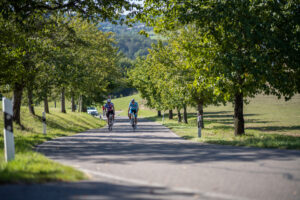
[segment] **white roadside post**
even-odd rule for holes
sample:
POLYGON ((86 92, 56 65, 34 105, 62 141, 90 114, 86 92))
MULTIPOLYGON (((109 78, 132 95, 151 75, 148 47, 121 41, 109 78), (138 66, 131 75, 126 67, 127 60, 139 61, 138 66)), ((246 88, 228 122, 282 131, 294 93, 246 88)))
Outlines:
POLYGON ((201 138, 201 115, 198 115, 197 121, 198 123, 197 122, 198 126, 198 137, 201 138))
POLYGON ((46 115, 44 111, 42 114, 43 130, 43 134, 46 134, 46 115))
POLYGON ((2 107, 4 115, 4 142, 5 154, 5 158, 6 162, 13 160, 14 160, 15 154, 14 140, 13 129, 13 115, 12 102, 8 99, 4 97, 2 99, 2 107))
POLYGON ((164 123, 164 113, 163 111, 162 123, 163 125, 164 123))

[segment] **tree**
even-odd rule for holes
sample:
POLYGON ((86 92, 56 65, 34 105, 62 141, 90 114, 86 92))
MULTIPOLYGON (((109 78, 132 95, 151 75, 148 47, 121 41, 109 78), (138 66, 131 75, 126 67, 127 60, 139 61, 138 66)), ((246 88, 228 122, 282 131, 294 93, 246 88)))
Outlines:
MULTIPOLYGON (((164 46, 162 42, 159 42, 157 45, 153 44, 148 56, 144 59, 139 59, 134 69, 128 72, 129 77, 135 87, 141 92, 141 96, 147 99, 147 103, 149 107, 155 108, 158 110, 171 110, 177 107, 178 109, 185 108, 188 101, 188 90, 186 90, 186 84, 185 79, 180 73, 184 72, 178 70, 178 66, 174 64, 173 60, 168 56, 170 52, 170 48, 164 46)), ((187 119, 185 114, 185 121, 187 124, 187 119)))
MULTIPOLYGON (((55 27, 55 23, 49 22, 50 16, 58 12, 64 14, 68 12, 72 13, 77 12, 77 15, 90 19, 108 20, 115 23, 119 18, 122 11, 127 10, 131 11, 135 8, 139 9, 139 5, 125 0, 116 1, 112 2, 107 0, 103 1, 79 1, 75 0, 69 1, 51 0, 47 1, 27 0, 29 1, 16 0, 12 1, 1 1, 0 4, 1 13, 0 20, 1 32, 3 36, 0 41, 1 45, 0 55, 1 60, 0 69, 0 84, 8 84, 13 85, 14 95, 14 104, 13 109, 14 111, 13 120, 19 124, 21 124, 20 119, 20 109, 23 91, 28 77, 26 74, 35 73, 36 62, 33 61, 34 57, 42 54, 43 41, 40 35, 48 32, 48 28, 55 27)), ((125 20, 123 19, 121 23, 125 20)))
POLYGON ((165 1, 167 0, 157 1, 146 0, 143 11, 138 15, 138 18, 154 26, 156 31, 175 30, 180 25, 186 25, 192 23, 200 30, 199 34, 203 39, 205 46, 207 52, 215 53, 215 59, 213 65, 209 66, 208 70, 210 75, 220 80, 218 85, 219 89, 223 93, 227 93, 234 104, 235 135, 239 135, 244 134, 243 101, 248 97, 252 97, 256 94, 262 92, 275 94, 279 97, 283 96, 287 99, 291 98, 295 93, 299 92, 299 49, 297 44, 299 44, 299 34, 300 30, 297 21, 299 17, 299 5, 296 0, 282 1, 264 1, 260 0, 250 1, 196 1, 188 0, 183 3, 179 0, 165 1))
MULTIPOLYGON (((57 0, 49 0, 45 1, 33 0, 13 0, 9 1, 0 1, 0 7, 3 17, 7 19, 13 16, 17 16, 17 18, 22 24, 22 20, 30 18, 35 14, 40 14, 59 11, 59 12, 64 13, 70 12, 71 13, 78 13, 81 17, 91 19, 98 19, 105 21, 107 20, 116 23, 120 20, 121 14, 125 11, 131 12, 131 15, 129 12, 128 18, 136 12, 133 11, 140 9, 141 5, 135 2, 137 1, 123 0, 114 1, 108 0, 97 1, 91 0, 87 0, 83 1, 77 0, 69 0, 65 1, 57 0)), ((121 18, 121 22, 123 22, 125 18, 121 18)))
POLYGON ((21 124, 20 119, 20 109, 23 92, 23 89, 27 86, 31 91, 30 85, 38 70, 36 63, 42 58, 45 52, 45 48, 47 41, 45 36, 47 28, 51 25, 47 19, 41 18, 37 18, 36 21, 26 21, 22 23, 28 23, 28 28, 36 27, 40 31, 28 32, 25 28, 25 30, 16 24, 16 22, 6 20, 0 15, 0 24, 3 35, 0 40, 1 48, 2 46, 0 55, 3 60, 0 65, 1 72, 0 75, 0 84, 9 84, 14 91, 13 100, 14 98, 13 111, 13 118, 16 123, 21 124), (43 29, 39 29, 42 25, 43 29))
POLYGON ((121 69, 117 62, 118 61, 117 50, 114 46, 115 42, 112 33, 106 33, 99 31, 99 27, 93 24, 77 19, 78 21, 73 20, 73 25, 78 37, 83 41, 83 46, 75 48, 76 58, 74 64, 78 70, 73 76, 69 90, 75 93, 79 91, 79 95, 85 96, 84 101, 85 106, 88 105, 102 102, 106 96, 118 86, 121 82, 121 69), (83 72, 85 75, 81 76, 83 72))
POLYGON ((57 26, 57 31, 53 39, 53 51, 48 58, 47 62, 50 68, 52 81, 55 88, 60 88, 61 92, 62 107, 60 111, 65 112, 66 110, 64 104, 65 96, 71 99, 73 112, 75 109, 75 98, 81 98, 80 107, 82 111, 85 111, 87 106, 93 104, 102 102, 104 98, 108 93, 107 89, 113 89, 118 83, 120 71, 117 65, 117 49, 112 45, 115 43, 111 33, 104 33, 98 29, 96 25, 78 17, 62 17, 57 26))
MULTIPOLYGON (((159 101, 159 106, 154 103, 153 107, 157 108, 157 106, 165 110, 177 108, 179 112, 182 107, 184 110, 184 122, 187 122, 187 113, 186 111, 187 105, 193 105, 198 109, 198 113, 201 114, 203 122, 203 107, 210 104, 216 104, 220 102, 224 102, 224 96, 219 93, 216 93, 216 80, 214 77, 210 77, 206 69, 209 64, 205 65, 202 60, 205 54, 207 63, 210 59, 210 63, 214 58, 214 54, 207 55, 207 53, 204 48, 199 48, 203 43, 199 37, 196 27, 192 25, 180 29, 175 32, 168 33, 165 37, 169 38, 166 45, 159 41, 157 45, 152 45, 152 49, 149 50, 149 54, 142 65, 139 63, 142 69, 140 71, 138 66, 128 74, 132 74, 131 81, 136 82, 135 86, 140 90, 144 96, 150 95, 160 96, 155 98, 155 102, 159 101), (147 73, 149 78, 144 80, 144 82, 151 82, 141 86, 141 83, 136 81, 143 73, 147 73), (155 92, 149 93, 145 92, 144 86, 148 87, 148 90, 152 88, 155 92), (132 71, 138 71, 137 75, 132 71), (150 70, 145 70, 146 68, 150 70)), ((202 126, 204 129, 204 122, 202 126)))
MULTIPOLYGON (((221 77, 215 77, 211 75, 209 70, 210 66, 214 65, 215 55, 217 51, 213 45, 209 44, 211 47, 211 51, 207 51, 207 44, 208 38, 204 38, 200 33, 199 35, 199 29, 194 24, 190 24, 181 28, 176 31, 170 33, 168 42, 172 49, 172 52, 176 55, 175 60, 177 59, 176 63, 181 63, 179 70, 184 70, 190 73, 185 73, 186 79, 187 90, 189 90, 190 97, 189 101, 191 105, 196 107, 198 114, 202 116, 201 125, 204 129, 204 115, 203 108, 208 105, 212 104, 217 105, 220 103, 226 103, 226 92, 220 92, 219 82, 224 79, 221 77)), ((173 54, 169 53, 169 56, 173 54)))

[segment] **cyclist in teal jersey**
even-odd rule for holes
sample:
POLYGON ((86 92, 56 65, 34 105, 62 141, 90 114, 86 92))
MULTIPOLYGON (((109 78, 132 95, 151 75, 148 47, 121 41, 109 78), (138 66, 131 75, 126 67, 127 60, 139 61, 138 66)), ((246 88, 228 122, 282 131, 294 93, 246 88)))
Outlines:
POLYGON ((135 117, 135 122, 137 125, 137 117, 139 109, 138 103, 134 101, 136 100, 132 99, 129 105, 128 112, 128 116, 131 121, 131 114, 133 113, 135 117))

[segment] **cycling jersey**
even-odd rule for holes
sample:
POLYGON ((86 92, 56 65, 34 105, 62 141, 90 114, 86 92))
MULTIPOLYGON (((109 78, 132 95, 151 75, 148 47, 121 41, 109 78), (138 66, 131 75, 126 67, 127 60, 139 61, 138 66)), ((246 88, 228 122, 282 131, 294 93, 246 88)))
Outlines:
POLYGON ((104 106, 107 110, 108 111, 112 111, 113 109, 114 104, 113 103, 107 104, 109 103, 105 104, 105 106, 104 106))
POLYGON ((131 102, 130 101, 129 108, 131 110, 136 110, 137 112, 138 108, 138 104, 136 101, 134 104, 131 102))

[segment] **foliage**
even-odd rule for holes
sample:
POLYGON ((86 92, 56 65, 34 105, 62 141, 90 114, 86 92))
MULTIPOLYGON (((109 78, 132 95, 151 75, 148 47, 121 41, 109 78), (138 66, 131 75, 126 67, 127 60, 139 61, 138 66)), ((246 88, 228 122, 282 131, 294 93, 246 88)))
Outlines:
MULTIPOLYGON (((14 112, 13 117, 14 121, 20 124, 20 107, 24 88, 27 87, 30 102, 32 102, 32 90, 37 90, 36 86, 42 86, 37 93, 42 98, 46 101, 52 86, 47 84, 59 85, 62 91, 71 86, 70 81, 75 81, 74 73, 70 74, 68 72, 79 66, 79 59, 76 54, 80 50, 73 48, 78 45, 82 47, 80 40, 86 41, 82 38, 76 37, 75 28, 70 26, 69 19, 75 16, 88 21, 103 21, 107 20, 113 23, 122 23, 129 20, 137 9, 140 9, 140 4, 136 1, 134 2, 125 0, 115 1, 66 1, 54 0, 44 1, 32 0, 24 1, 17 0, 13 1, 0 1, 0 18, 1 36, 3 36, 0 41, 1 48, 0 53, 1 64, 0 65, 0 86, 4 85, 8 85, 9 89, 14 91, 14 112), (39 76, 40 81, 44 79, 40 76, 49 68, 52 74, 56 78, 55 83, 48 79, 46 84, 39 84, 34 80, 39 76), (123 11, 130 12, 126 18, 119 19, 123 11)), ((92 85, 87 83, 86 88, 96 90, 96 92, 88 92, 89 97, 81 95, 81 99, 86 103, 91 103, 103 99, 102 92, 108 89, 112 89, 118 84, 112 81, 116 77, 107 75, 105 78, 97 76, 95 80, 101 81, 101 85, 99 88, 99 83, 93 84, 97 87, 88 87, 92 85)), ((107 45, 111 45, 111 41, 109 42, 100 43, 100 37, 95 44, 90 46, 99 50, 94 50, 91 57, 80 57, 86 60, 89 58, 93 65, 100 65, 94 60, 100 58, 93 55, 97 52, 101 53, 102 47, 111 53, 103 56, 111 55, 106 61, 100 59, 102 64, 109 66, 108 69, 114 68, 114 52, 113 48, 107 49, 107 45)), ((70 91, 73 100, 75 94, 73 87, 70 91)), ((95 27, 88 33, 92 34, 95 33, 95 27)), ((91 70, 91 74, 99 72, 99 70, 91 70)), ((106 75, 104 72, 100 75, 106 75)), ((105 38, 111 37, 106 35, 105 38)))
POLYGON ((63 61, 57 68, 55 77, 59 77, 61 81, 57 80, 58 85, 64 85, 63 81, 68 81, 67 86, 69 88, 69 92, 75 94, 78 98, 79 94, 85 96, 88 104, 96 103, 102 102, 106 95, 118 85, 118 81, 121 74, 120 68, 118 68, 117 61, 117 49, 113 47, 114 41, 111 33, 104 33, 98 30, 97 26, 82 20, 79 18, 73 18, 70 22, 70 28, 73 29, 79 42, 73 43, 71 47, 67 49, 67 55, 63 54, 66 52, 56 52, 56 56, 61 58, 63 61), (65 64, 65 58, 71 59, 66 62, 65 64))
MULTIPOLYGON (((214 78, 215 86, 220 94, 225 94, 235 105, 235 134, 244 134, 243 101, 248 97, 252 97, 258 93, 274 94, 279 97, 283 96, 287 99, 291 98, 295 93, 299 92, 299 40, 299 25, 296 20, 299 19, 299 5, 296 0, 284 1, 263 1, 259 0, 253 1, 186 1, 183 3, 179 0, 166 1, 166 0, 159 1, 145 0, 144 8, 136 17, 150 25, 155 26, 154 30, 163 32, 176 31, 183 26, 194 25, 197 29, 198 38, 197 43, 201 45, 196 46, 197 52, 202 52, 197 60, 203 64, 191 66, 196 70, 200 70, 200 74, 206 76, 214 78), (203 73, 206 69, 208 73, 203 73)), ((193 49, 187 46, 186 50, 191 52, 187 59, 195 59, 193 49)))
POLYGON ((109 93, 119 84, 120 70, 117 64, 117 49, 113 46, 115 43, 111 33, 104 33, 100 31, 96 25, 76 16, 64 15, 58 13, 47 16, 39 16, 34 25, 44 24, 33 33, 31 29, 27 30, 22 29, 25 22, 21 25, 5 18, 1 18, 2 31, 5 37, 1 38, 0 42, 2 46, 0 54, 4 62, 1 63, 0 84, 7 85, 10 91, 14 89, 16 85, 20 86, 21 94, 24 87, 30 88, 37 97, 36 100, 38 102, 54 94, 59 93, 62 88, 66 89, 67 96, 74 98, 81 96, 85 105, 102 102, 105 97, 109 93))
POLYGON ((125 54, 128 58, 133 59, 134 59, 139 56, 144 56, 148 54, 147 48, 151 48, 151 44, 155 42, 155 41, 140 35, 136 33, 128 34, 129 33, 124 33, 122 34, 117 34, 117 39, 119 50, 125 54))
MULTIPOLYGON (((35 22, 29 26, 38 27, 43 26, 42 30, 38 31, 30 32, 25 29, 17 24, 13 21, 6 20, 0 15, 1 36, 0 42, 1 46, 0 55, 2 61, 0 65, 0 84, 11 84, 12 86, 16 83, 25 82, 31 79, 35 74, 38 69, 34 63, 43 58, 48 51, 48 46, 49 42, 48 38, 47 29, 51 28, 52 25, 50 20, 46 19, 37 18, 35 22)), ((26 22, 31 23, 31 21, 26 22)))
POLYGON ((198 47, 205 44, 198 35, 197 29, 193 26, 188 26, 168 34, 167 46, 161 41, 156 45, 152 45, 152 49, 149 50, 149 55, 144 59, 139 59, 134 69, 129 71, 129 78, 134 86, 140 91, 142 96, 147 99, 147 102, 150 107, 160 110, 171 110, 177 108, 179 110, 187 105, 197 106, 200 114, 203 115, 203 106, 225 102, 225 94, 224 94, 217 90, 216 82, 220 80, 210 76, 207 69, 214 58, 214 54, 206 54, 207 52, 198 47), (205 56, 207 63, 203 62, 205 56))
POLYGON ((123 53, 127 58, 134 59, 139 56, 144 56, 148 54, 148 48, 151 48, 151 44, 156 42, 156 40, 151 38, 140 35, 139 32, 143 30, 149 32, 153 32, 151 27, 147 27, 143 24, 141 23, 137 23, 130 25, 132 26, 119 25, 115 25, 111 23, 107 22, 102 22, 104 23, 100 23, 100 30, 107 32, 111 32, 115 33, 115 37, 117 42, 116 46, 120 49, 118 50, 123 53))
MULTIPOLYGON (((25 1, 21 0, 5 1, 0 1, 0 9, 2 14, 6 19, 11 17, 15 15, 18 21, 22 22, 22 20, 30 18, 35 14, 39 15, 45 13, 57 12, 66 13, 78 13, 82 17, 87 19, 96 20, 108 20, 117 23, 123 12, 126 11, 131 12, 127 15, 129 19, 133 13, 135 9, 140 9, 141 5, 137 2, 140 0, 135 1, 123 0, 113 1, 109 0, 97 1, 92 0, 78 1, 72 1, 50 0, 27 0, 25 1)), ((123 22, 124 18, 120 21, 123 22)))

